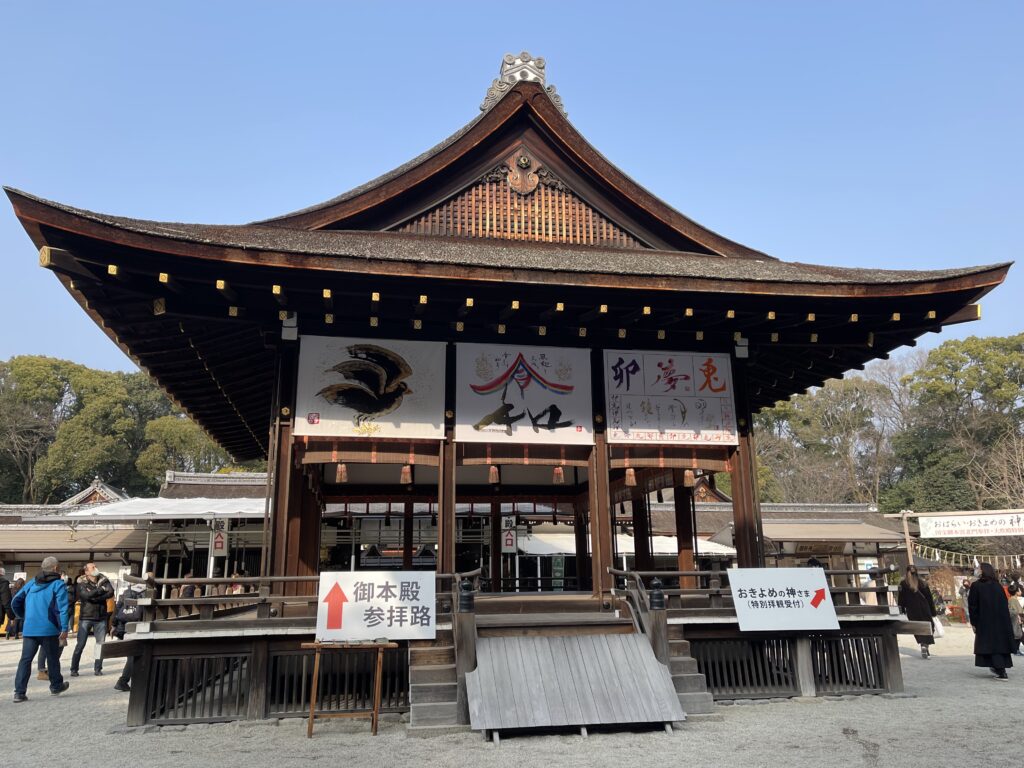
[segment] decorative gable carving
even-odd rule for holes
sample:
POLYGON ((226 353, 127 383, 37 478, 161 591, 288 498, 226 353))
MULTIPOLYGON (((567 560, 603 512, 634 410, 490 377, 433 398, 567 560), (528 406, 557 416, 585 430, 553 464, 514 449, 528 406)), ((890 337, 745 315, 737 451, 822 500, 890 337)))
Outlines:
POLYGON ((536 160, 527 148, 519 147, 500 164, 477 180, 474 184, 430 210, 396 227, 395 231, 426 235, 441 235, 576 244, 638 249, 647 247, 635 237, 582 200, 562 180, 536 160))

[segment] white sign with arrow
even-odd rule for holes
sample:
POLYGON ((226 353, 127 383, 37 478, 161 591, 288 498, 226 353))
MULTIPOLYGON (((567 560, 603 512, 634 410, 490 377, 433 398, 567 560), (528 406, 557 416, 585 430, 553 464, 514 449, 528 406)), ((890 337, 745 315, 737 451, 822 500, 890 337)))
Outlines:
POLYGON ((417 639, 434 639, 436 631, 435 571, 346 571, 342 572, 321 572, 319 585, 316 640, 323 642, 341 642, 383 639, 392 640, 417 639))
POLYGON ((741 631, 817 630, 840 629, 837 617, 823 568, 736 568, 727 570, 735 608, 741 631))

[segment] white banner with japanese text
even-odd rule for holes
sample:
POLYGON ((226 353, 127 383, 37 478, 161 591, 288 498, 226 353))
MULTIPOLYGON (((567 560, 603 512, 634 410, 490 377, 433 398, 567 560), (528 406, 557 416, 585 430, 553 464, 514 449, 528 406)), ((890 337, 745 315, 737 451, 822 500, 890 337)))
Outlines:
POLYGON ((301 336, 294 434, 299 435, 315 435, 335 437, 360 437, 444 439, 445 345, 441 343, 311 336, 301 336))
POLYGON ((1024 509, 1008 512, 942 516, 923 516, 918 518, 921 538, 946 538, 1024 536, 1024 509))
POLYGON ((436 632, 436 607, 435 590, 436 576, 434 571, 343 571, 345 572, 320 572, 316 629, 316 640, 326 642, 375 640, 434 639, 436 632))
POLYGON ((593 444, 590 351, 585 349, 469 344, 458 344, 456 350, 456 440, 460 442, 537 443, 554 444, 593 444))
POLYGON ((839 623, 823 569, 819 568, 732 568, 727 571, 734 604, 741 631, 815 630, 838 629, 839 623))
POLYGON ((738 445, 733 386, 729 356, 724 354, 622 350, 606 350, 604 375, 607 415, 607 435, 609 443, 629 443, 646 442, 700 445, 713 444, 738 445))

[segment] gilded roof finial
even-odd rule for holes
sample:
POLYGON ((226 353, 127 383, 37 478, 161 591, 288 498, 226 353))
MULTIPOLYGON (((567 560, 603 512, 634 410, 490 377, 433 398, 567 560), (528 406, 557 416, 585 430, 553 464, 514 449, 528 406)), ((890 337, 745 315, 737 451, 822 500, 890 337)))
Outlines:
POLYGON ((524 51, 517 55, 513 54, 504 54, 499 72, 499 77, 493 81, 480 108, 482 112, 487 111, 492 107, 517 83, 522 81, 539 83, 563 115, 566 115, 561 99, 553 85, 546 85, 545 59, 538 57, 533 57, 528 52, 524 51))

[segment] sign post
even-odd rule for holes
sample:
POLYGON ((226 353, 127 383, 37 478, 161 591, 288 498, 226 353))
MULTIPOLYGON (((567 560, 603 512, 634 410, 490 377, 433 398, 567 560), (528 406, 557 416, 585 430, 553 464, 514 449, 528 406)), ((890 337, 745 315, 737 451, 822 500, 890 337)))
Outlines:
POLYGON ((513 516, 507 516, 502 518, 502 546, 501 550, 502 554, 517 554, 517 539, 516 518, 513 516))
POLYGON ((737 568, 728 570, 730 587, 741 632, 795 630, 817 630, 840 629, 824 570, 820 568, 737 568))
POLYGON ((371 718, 371 734, 377 735, 379 718, 384 650, 398 648, 394 641, 400 639, 434 639, 436 635, 436 574, 432 571, 320 572, 315 643, 303 643, 301 648, 314 650, 314 668, 310 695, 307 737, 311 737, 315 718, 371 718), (368 712, 317 713, 320 661, 321 654, 328 651, 375 651, 373 695, 372 707, 368 712))

